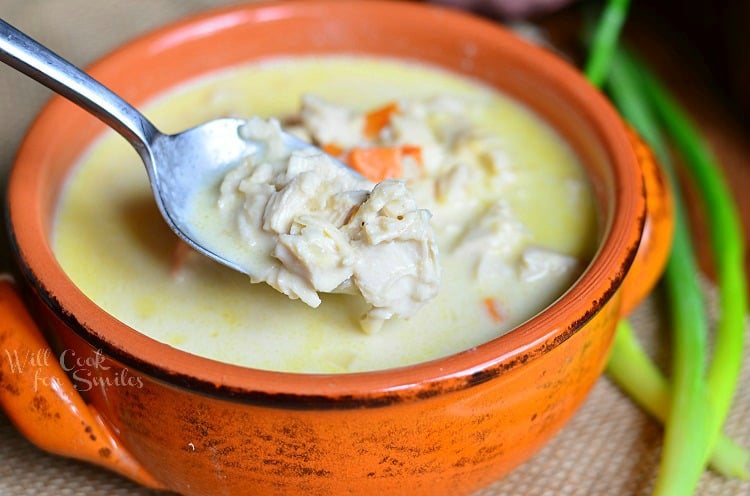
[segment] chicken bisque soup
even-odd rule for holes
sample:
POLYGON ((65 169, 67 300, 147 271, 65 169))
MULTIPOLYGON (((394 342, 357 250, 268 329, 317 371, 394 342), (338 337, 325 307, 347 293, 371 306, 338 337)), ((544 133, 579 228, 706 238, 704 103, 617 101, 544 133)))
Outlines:
POLYGON ((224 362, 270 370, 310 373, 341 373, 384 369, 422 362, 466 350, 497 337, 546 308, 574 282, 594 253, 597 233, 592 191, 577 157, 556 132, 529 109, 480 82, 415 62, 361 57, 333 56, 279 59, 236 68, 185 84, 149 104, 145 113, 164 131, 175 132, 220 116, 249 118, 242 133, 269 146, 211 184, 194 204, 195 219, 209 244, 241 242, 265 247, 254 260, 262 274, 252 280, 186 249, 161 219, 138 155, 118 135, 107 133, 95 143, 72 172, 58 205, 54 236, 55 255, 70 278, 100 307, 140 332, 185 351, 224 362), (359 168, 368 179, 330 177, 320 164, 327 156, 292 157, 273 143, 280 126, 359 168))

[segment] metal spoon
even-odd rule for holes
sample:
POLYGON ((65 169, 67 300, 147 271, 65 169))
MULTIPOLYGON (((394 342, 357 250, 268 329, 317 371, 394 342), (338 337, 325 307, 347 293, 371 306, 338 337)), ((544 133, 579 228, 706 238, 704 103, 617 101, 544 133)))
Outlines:
MULTIPOLYGON (((100 83, 50 50, 0 19, 0 60, 75 103, 101 120, 125 138, 138 152, 145 166, 157 205, 169 227, 194 249, 220 263, 240 272, 249 273, 248 269, 228 255, 215 252, 202 246, 189 220, 188 207, 192 198, 221 174, 258 149, 262 144, 246 140, 238 134, 238 128, 246 123, 240 119, 226 118, 214 120, 178 134, 170 135, 160 132, 144 115, 100 83)), ((315 147, 285 132, 284 143, 291 149, 307 149, 315 147)), ((340 161, 333 161, 353 175, 359 175, 340 161)))

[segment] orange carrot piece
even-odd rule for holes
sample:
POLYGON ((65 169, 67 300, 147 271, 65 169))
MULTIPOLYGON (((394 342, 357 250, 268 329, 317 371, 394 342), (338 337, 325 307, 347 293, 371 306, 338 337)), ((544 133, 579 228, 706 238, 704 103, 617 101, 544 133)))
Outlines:
POLYGON ((399 111, 398 103, 392 101, 391 103, 365 114, 365 120, 363 129, 363 133, 366 138, 371 139, 377 137, 381 130, 388 125, 393 114, 399 111))
POLYGON ((171 258, 170 275, 173 277, 178 277, 190 257, 193 250, 186 242, 178 238, 175 245, 171 258))
POLYGON ((344 153, 344 149, 340 146, 336 144, 332 143, 328 143, 323 145, 321 149, 327 154, 336 157, 340 157, 344 153))
POLYGON ((347 158, 347 161, 351 167, 370 180, 374 182, 379 182, 389 178, 396 178, 401 177, 403 172, 401 163, 402 155, 402 150, 398 147, 358 147, 351 150, 347 158))
POLYGON ((421 147, 413 145, 405 145, 401 147, 403 156, 408 157, 412 157, 419 166, 423 166, 422 152, 421 147))
POLYGON ((501 323, 504 319, 498 304, 497 299, 489 297, 483 300, 484 306, 493 322, 497 323, 501 323))

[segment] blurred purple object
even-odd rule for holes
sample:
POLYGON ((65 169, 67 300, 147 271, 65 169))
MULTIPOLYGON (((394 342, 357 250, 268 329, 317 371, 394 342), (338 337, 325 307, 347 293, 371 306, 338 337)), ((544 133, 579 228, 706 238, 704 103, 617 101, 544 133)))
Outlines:
POLYGON ((433 0, 437 3, 456 7, 484 14, 494 15, 510 19, 519 19, 550 12, 558 9, 570 3, 573 0, 433 0))

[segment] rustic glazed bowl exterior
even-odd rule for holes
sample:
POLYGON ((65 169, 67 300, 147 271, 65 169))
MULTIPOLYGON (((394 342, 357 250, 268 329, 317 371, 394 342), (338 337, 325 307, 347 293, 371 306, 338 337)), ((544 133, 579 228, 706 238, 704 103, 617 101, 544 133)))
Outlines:
POLYGON ((579 406, 604 368, 616 322, 639 302, 658 279, 668 252, 672 226, 669 196, 663 180, 645 148, 628 131, 608 102, 573 69, 550 53, 530 45, 495 24, 467 15, 421 3, 303 1, 233 7, 191 18, 131 42, 91 67, 89 72, 137 106, 185 80, 222 68, 273 56, 341 53, 392 56, 428 62, 484 81, 526 103, 556 127, 580 155, 594 185, 601 235, 598 253, 578 282, 548 309, 507 334, 474 349, 434 361, 393 370, 341 375, 305 375, 253 370, 194 356, 150 339, 104 312, 82 294, 59 267, 49 243, 55 207, 66 174, 104 126, 69 102, 55 97, 36 120, 21 148, 11 176, 8 197, 8 224, 17 266, 17 286, 5 280, 0 286, 0 308, 8 315, 0 336, 0 350, 6 350, 0 370, 0 400, 9 417, 30 440, 48 451, 97 463, 147 486, 191 494, 409 494, 467 494, 493 482, 529 458, 559 430, 579 406), (14 354, 33 358, 27 368, 9 358, 14 354))

